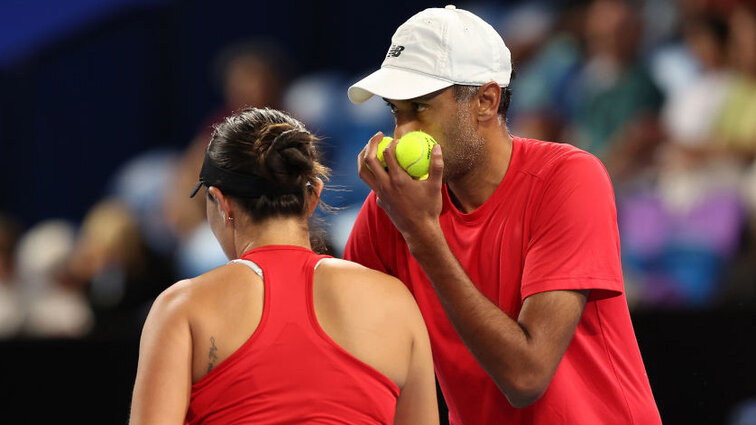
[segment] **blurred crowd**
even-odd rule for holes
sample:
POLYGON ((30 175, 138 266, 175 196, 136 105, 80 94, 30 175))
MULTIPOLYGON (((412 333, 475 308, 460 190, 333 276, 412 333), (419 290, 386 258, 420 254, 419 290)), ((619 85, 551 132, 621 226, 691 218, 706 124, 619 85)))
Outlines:
MULTIPOLYGON (((509 129, 519 136, 573 144, 601 158, 615 185, 626 288, 632 309, 752 308, 756 306, 756 48, 756 5, 748 0, 591 0, 583 1, 496 3, 479 2, 456 5, 477 13, 499 30, 512 52, 515 71, 509 129)), ((244 106, 269 106, 290 112, 320 137, 324 161, 334 172, 322 199, 333 208, 316 216, 326 252, 339 257, 356 214, 369 189, 356 177, 356 155, 375 131, 393 132, 392 116, 379 98, 356 107, 348 102, 345 89, 361 77, 338 70, 293 73, 307 64, 296 64, 284 47, 268 39, 236 42, 218 54, 212 73, 226 102, 196 126, 196 136, 180 150, 154 149, 128 159, 110 176, 108 190, 79 223, 52 218, 23 229, 18 218, 0 214, 0 337, 137 337, 153 298, 173 282, 200 274, 227 261, 205 222, 205 197, 188 198, 196 181, 213 124, 244 106)), ((366 73, 379 64, 379 56, 374 64, 365 64, 366 73)))
POLYGON ((508 13, 500 28, 512 51, 518 75, 513 84, 513 104, 510 127, 515 134, 575 144, 601 158, 611 176, 615 189, 622 246, 624 274, 629 301, 637 308, 704 308, 729 305, 754 305, 754 223, 756 204, 756 22, 754 2, 691 0, 634 2, 600 0, 560 10, 529 3, 508 13))

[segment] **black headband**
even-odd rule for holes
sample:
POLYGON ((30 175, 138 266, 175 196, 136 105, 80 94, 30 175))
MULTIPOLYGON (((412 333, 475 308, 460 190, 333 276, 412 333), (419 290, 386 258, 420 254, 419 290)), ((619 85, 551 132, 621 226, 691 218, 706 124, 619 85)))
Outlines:
POLYGON ((263 195, 272 197, 287 194, 296 194, 301 193, 302 189, 300 187, 286 188, 281 187, 259 176, 248 174, 244 174, 220 168, 213 163, 206 154, 204 160, 200 175, 199 181, 191 193, 190 197, 194 197, 202 185, 218 187, 224 194, 244 198, 257 198, 263 195))

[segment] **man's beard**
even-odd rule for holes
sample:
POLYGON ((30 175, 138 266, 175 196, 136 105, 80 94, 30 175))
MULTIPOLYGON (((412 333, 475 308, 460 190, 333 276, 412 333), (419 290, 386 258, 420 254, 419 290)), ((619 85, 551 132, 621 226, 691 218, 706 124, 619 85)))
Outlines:
POLYGON ((469 109, 465 107, 460 107, 455 122, 447 128, 447 151, 444 152, 444 179, 448 181, 460 178, 471 171, 475 167, 479 164, 480 159, 484 152, 485 144, 485 140, 476 131, 469 117, 469 109))

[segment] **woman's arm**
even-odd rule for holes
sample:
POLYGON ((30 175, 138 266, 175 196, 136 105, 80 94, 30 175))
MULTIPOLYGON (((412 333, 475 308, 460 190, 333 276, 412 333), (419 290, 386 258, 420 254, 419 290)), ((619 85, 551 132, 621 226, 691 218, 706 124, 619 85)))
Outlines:
POLYGON ((132 401, 130 421, 130 425, 159 424, 184 424, 190 397, 191 385, 192 339, 187 315, 186 286, 180 282, 162 293, 155 301, 146 320, 142 333, 136 380, 132 401))
POLYGON ((405 383, 401 390, 396 409, 394 425, 439 425, 439 407, 436 395, 436 385, 431 348, 427 330, 420 312, 411 295, 407 291, 407 313, 404 315, 410 327, 412 335, 412 342, 411 357, 405 383))

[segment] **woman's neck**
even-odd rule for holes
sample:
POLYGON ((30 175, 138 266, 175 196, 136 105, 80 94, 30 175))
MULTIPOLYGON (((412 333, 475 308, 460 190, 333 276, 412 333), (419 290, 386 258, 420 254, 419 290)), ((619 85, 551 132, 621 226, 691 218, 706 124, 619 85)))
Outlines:
POLYGON ((250 223, 239 228, 234 235, 234 245, 237 257, 252 249, 268 245, 287 245, 300 246, 311 250, 309 231, 307 221, 300 218, 271 218, 259 223, 250 223))

